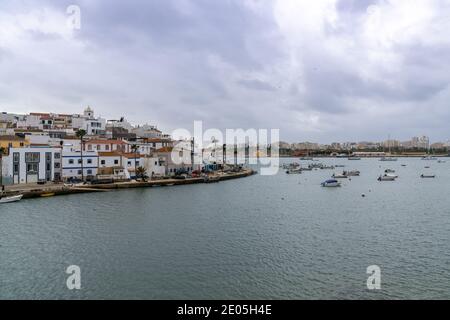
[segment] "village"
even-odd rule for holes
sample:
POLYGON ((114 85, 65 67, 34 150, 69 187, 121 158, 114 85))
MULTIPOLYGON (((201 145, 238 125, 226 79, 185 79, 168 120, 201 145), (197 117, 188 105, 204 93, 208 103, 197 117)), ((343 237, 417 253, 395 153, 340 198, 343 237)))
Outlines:
POLYGON ((237 165, 226 166, 222 161, 220 165, 211 150, 202 150, 200 155, 194 152, 193 141, 189 139, 183 140, 175 140, 152 125, 133 126, 124 118, 116 120, 109 120, 96 116, 93 109, 87 107, 82 114, 31 113, 26 115, 0 113, 1 182, 2 192, 18 193, 27 190, 39 191, 38 195, 54 195, 54 190, 61 191, 61 186, 75 186, 80 187, 106 185, 116 188, 120 182, 122 187, 131 187, 130 182, 137 182, 154 184, 159 180, 161 185, 176 184, 191 182, 218 180, 217 174, 219 170, 222 174, 227 171, 236 173, 243 169, 237 165), (173 153, 180 154, 182 161, 174 161, 173 153))

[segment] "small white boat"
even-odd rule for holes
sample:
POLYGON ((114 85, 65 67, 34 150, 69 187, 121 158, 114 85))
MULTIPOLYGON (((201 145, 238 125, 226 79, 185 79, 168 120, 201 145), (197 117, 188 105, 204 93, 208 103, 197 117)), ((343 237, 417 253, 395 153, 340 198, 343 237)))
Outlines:
POLYGON ((438 159, 435 157, 430 156, 426 156, 421 158, 423 159, 421 160, 433 160, 433 161, 438 159))
POLYGON ((334 179, 329 179, 331 180, 328 180, 322 183, 321 184, 322 187, 341 187, 341 183, 334 179))
POLYGON ((446 161, 444 160, 438 160, 438 163, 446 163, 446 161))
POLYGON ((361 160, 361 157, 354 156, 350 156, 349 158, 348 156, 348 160, 361 160))
POLYGON ((313 161, 314 160, 313 157, 307 156, 303 157, 301 157, 300 160, 307 161, 313 161))
POLYGON ((360 176, 360 171, 356 170, 351 170, 353 171, 344 171, 343 174, 347 176, 360 176))
POLYGON ((383 157, 379 160, 382 161, 398 161, 398 159, 393 157, 383 157))
POLYGON ((427 174, 429 175, 423 174, 422 173, 421 178, 435 178, 436 176, 437 175, 433 175, 427 174))
POLYGON ((333 173, 332 178, 337 179, 346 179, 349 177, 344 173, 340 174, 334 174, 333 173))
POLYGON ((379 176, 378 181, 395 181, 397 177, 398 176, 393 175, 389 175, 385 174, 386 175, 379 176))
POLYGON ((23 195, 15 195, 17 196, 13 196, 5 197, 7 196, 0 197, 0 203, 8 203, 20 201, 22 199, 23 195))
POLYGON ((395 173, 395 170, 391 169, 387 169, 386 168, 385 173, 395 173))
POLYGON ((286 174, 301 174, 302 172, 302 170, 300 169, 291 169, 287 171, 286 170, 286 174))

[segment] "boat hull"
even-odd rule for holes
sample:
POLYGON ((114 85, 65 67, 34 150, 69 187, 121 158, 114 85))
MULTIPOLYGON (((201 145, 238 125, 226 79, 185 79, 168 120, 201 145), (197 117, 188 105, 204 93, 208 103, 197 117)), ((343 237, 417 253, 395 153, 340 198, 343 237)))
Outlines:
POLYGON ((19 196, 4 197, 0 199, 0 203, 10 203, 20 201, 22 199, 23 195, 17 195, 19 196))

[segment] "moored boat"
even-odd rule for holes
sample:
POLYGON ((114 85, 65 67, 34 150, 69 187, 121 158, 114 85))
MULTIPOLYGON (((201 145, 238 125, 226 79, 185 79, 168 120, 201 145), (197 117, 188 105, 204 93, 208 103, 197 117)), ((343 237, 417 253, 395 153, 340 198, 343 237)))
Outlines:
POLYGON ((345 173, 345 172, 341 174, 334 174, 333 173, 332 178, 337 179, 347 179, 348 177, 345 173))
POLYGON ((380 175, 378 179, 378 181, 395 181, 397 177, 398 176, 393 175, 389 175, 385 174, 386 175, 380 175))
POLYGON ((22 199, 23 195, 17 195, 15 196, 5 196, 1 197, 0 195, 0 203, 10 203, 20 201, 22 199))
POLYGON ((321 184, 322 187, 340 187, 341 185, 341 183, 334 179, 329 179, 331 180, 328 180, 322 183, 321 184))
POLYGON ((384 157, 380 158, 380 161, 398 161, 398 159, 393 157, 384 157))
POLYGON ((435 178, 436 176, 437 175, 429 174, 423 174, 422 173, 421 178, 435 178))
POLYGON ((351 170, 353 171, 344 171, 343 174, 347 176, 360 176, 360 171, 356 170, 351 170))
POLYGON ((300 169, 291 169, 286 171, 286 174, 300 174, 302 173, 302 169, 298 168, 300 169))

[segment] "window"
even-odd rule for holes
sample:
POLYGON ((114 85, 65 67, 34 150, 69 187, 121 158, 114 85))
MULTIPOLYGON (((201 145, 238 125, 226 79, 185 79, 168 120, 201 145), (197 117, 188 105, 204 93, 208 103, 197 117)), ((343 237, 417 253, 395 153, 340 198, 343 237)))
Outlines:
POLYGON ((40 154, 38 153, 27 152, 26 154, 25 152, 25 161, 28 163, 39 163, 40 159, 40 154))
POLYGON ((114 160, 114 164, 116 165, 119 164, 119 160, 114 160))
POLYGON ((87 174, 90 175, 92 175, 92 171, 90 168, 88 171, 87 169, 87 174))
POLYGON ((105 145, 105 150, 108 151, 109 151, 109 145, 105 145))
POLYGON ((128 161, 128 166, 131 166, 131 161, 128 161))
POLYGON ((158 162, 156 160, 154 164, 155 164, 156 167, 158 164, 158 162))
POLYGON ((87 159, 87 163, 90 164, 92 164, 92 159, 87 159))
POLYGON ((105 165, 106 161, 105 163, 105 160, 101 160, 101 165, 105 165))
POLYGON ((78 159, 78 164, 82 164, 82 159, 78 159))
POLYGON ((136 163, 137 166, 139 166, 139 160, 137 160, 136 163))
POLYGON ((20 154, 18 153, 14 153, 13 156, 13 162, 19 162, 20 160, 20 154))
POLYGON ((61 158, 61 154, 59 153, 55 153, 54 155, 54 159, 60 159, 61 158))
POLYGON ((61 167, 59 162, 55 162, 54 164, 54 168, 57 169, 59 169, 61 167))
POLYGON ((90 143, 88 146, 88 151, 92 151, 92 146, 90 143))
POLYGON ((19 166, 18 164, 14 164, 13 169, 13 173, 14 175, 18 175, 19 173, 19 166))
POLYGON ((69 164, 74 164, 74 160, 73 159, 69 159, 69 164))
POLYGON ((97 145, 97 150, 101 150, 101 145, 97 145))
POLYGON ((82 174, 82 170, 78 170, 78 174, 81 175, 82 174))
POLYGON ((39 169, 39 164, 37 163, 27 163, 26 167, 27 171, 27 174, 37 174, 39 169))

